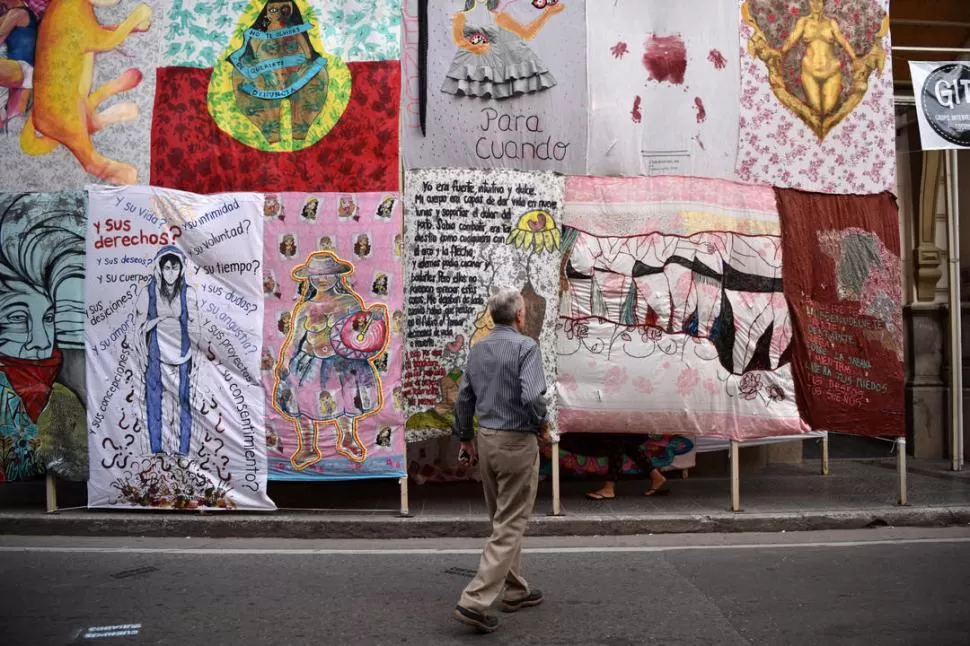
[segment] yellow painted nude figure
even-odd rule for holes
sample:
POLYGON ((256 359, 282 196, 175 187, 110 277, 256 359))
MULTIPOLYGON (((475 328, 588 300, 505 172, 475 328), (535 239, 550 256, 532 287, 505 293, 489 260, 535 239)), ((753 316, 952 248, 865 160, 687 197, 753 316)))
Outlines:
POLYGON ((824 14, 824 0, 810 0, 810 14, 798 20, 793 31, 780 50, 782 55, 788 53, 800 39, 806 44, 806 51, 801 63, 801 79, 808 103, 812 110, 821 115, 831 114, 836 110, 842 90, 842 77, 840 60, 836 46, 841 46, 854 64, 858 58, 853 48, 842 32, 836 20, 824 14))
POLYGON ((748 53, 764 62, 768 73, 768 82, 777 99, 810 128, 820 141, 855 109, 867 94, 870 75, 874 72, 883 73, 887 56, 882 41, 889 31, 889 15, 884 15, 870 49, 865 52, 856 52, 843 33, 836 18, 826 15, 824 9, 824 0, 809 0, 810 13, 797 21, 792 32, 780 48, 774 48, 753 15, 748 1, 741 5, 742 20, 754 31, 748 42, 748 53), (805 101, 794 95, 786 85, 784 69, 784 58, 800 41, 806 46, 800 65, 800 82, 805 94, 805 101), (843 71, 841 67, 840 49, 844 50, 850 60, 850 84, 848 93, 843 96, 843 71))

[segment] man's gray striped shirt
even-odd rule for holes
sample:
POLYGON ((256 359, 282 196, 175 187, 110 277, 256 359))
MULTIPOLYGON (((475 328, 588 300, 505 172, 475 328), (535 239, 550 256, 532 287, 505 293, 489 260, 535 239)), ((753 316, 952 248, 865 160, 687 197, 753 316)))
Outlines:
POLYGON ((489 335, 471 348, 460 386, 456 407, 456 425, 459 438, 466 441, 473 438, 473 417, 477 417, 478 424, 482 427, 500 430, 537 432, 546 419, 547 408, 545 398, 547 388, 538 344, 532 339, 519 333, 511 326, 497 325, 489 335))

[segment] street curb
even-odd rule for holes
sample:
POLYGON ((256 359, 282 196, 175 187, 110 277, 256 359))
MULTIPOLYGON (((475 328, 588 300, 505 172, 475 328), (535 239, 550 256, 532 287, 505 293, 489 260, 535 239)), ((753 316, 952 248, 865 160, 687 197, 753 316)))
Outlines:
MULTIPOLYGON (((190 514, 75 511, 53 513, 0 511, 0 535, 121 536, 168 537, 342 539, 480 538, 489 535, 490 529, 484 516, 429 516, 414 518, 309 513, 249 514, 244 513, 190 514)), ((691 533, 779 532, 856 529, 881 526, 910 527, 942 527, 970 524, 970 506, 915 506, 911 507, 883 507, 871 509, 788 513, 727 512, 712 514, 532 516, 527 532, 531 536, 580 536, 691 533)))

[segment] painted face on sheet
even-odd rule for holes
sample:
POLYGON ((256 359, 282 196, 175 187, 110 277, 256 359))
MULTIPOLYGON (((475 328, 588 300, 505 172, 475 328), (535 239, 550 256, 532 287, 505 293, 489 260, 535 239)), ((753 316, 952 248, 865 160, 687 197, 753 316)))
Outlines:
POLYGON ((169 259, 164 262, 161 267, 161 273, 164 283, 169 286, 174 285, 180 276, 182 271, 182 264, 176 261, 169 259))
POLYGON ((54 327, 54 305, 46 295, 26 283, 10 282, 0 297, 0 355, 32 360, 48 359, 52 356, 55 338, 54 327))
POLYGON ((269 31, 282 28, 289 24, 294 8, 292 2, 288 0, 284 2, 270 2, 267 4, 266 15, 264 22, 265 30, 269 31))

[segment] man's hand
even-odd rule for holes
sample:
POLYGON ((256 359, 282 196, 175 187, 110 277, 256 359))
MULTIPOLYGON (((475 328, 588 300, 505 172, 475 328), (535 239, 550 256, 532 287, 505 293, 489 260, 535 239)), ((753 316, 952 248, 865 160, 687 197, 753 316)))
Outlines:
POLYGON ((548 422, 544 422, 539 428, 538 435, 538 441, 541 446, 549 445, 553 443, 553 439, 549 427, 548 422))
POLYGON ((460 465, 465 467, 478 465, 477 446, 474 441, 470 441, 466 442, 462 441, 459 448, 458 459, 460 465))

